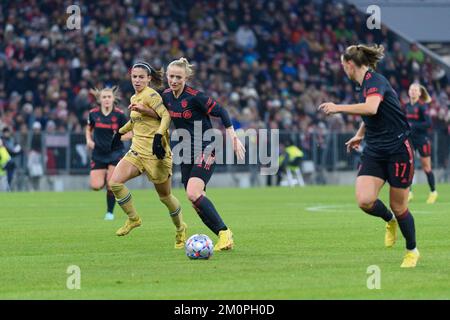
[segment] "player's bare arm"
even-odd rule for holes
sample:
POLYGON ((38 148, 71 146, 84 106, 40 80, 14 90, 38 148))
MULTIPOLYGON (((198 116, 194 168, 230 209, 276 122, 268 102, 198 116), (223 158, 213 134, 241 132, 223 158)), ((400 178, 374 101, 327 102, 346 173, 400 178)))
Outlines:
POLYGON ((347 105, 349 104, 343 104, 337 105, 331 102, 322 103, 319 107, 319 110, 323 111, 325 114, 330 115, 338 113, 344 113, 354 115, 363 115, 370 116, 376 114, 382 98, 378 95, 367 96, 367 100, 363 103, 353 104, 347 105))

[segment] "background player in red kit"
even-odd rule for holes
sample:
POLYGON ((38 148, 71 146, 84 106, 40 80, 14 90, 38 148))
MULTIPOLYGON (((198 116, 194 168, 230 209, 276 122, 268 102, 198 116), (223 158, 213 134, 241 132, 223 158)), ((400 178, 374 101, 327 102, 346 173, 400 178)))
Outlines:
MULTIPOLYGON (((428 105, 431 101, 431 97, 425 87, 419 84, 415 83, 410 86, 408 93, 410 100, 406 107, 407 118, 412 130, 411 137, 413 145, 415 150, 418 150, 422 168, 425 172, 430 189, 430 193, 426 203, 431 204, 437 200, 438 194, 435 187, 435 179, 431 165, 431 143, 427 132, 431 127, 432 124, 431 119, 428 113, 428 105)), ((408 200, 411 201, 413 197, 412 189, 410 191, 408 200)))
MULTIPOLYGON (((115 197, 110 189, 109 182, 115 167, 122 157, 124 153, 124 146, 122 141, 116 141, 113 145, 112 142, 114 133, 127 122, 125 115, 119 108, 115 107, 115 103, 117 99, 117 87, 112 88, 105 88, 100 90, 96 89, 92 91, 101 107, 92 108, 89 114, 85 135, 88 148, 92 150, 90 178, 90 185, 92 189, 97 191, 102 189, 106 184, 107 190, 106 196, 107 200, 107 210, 104 220, 114 220, 113 210, 115 205, 115 197)), ((123 140, 129 139, 129 136, 123 136, 123 140)))

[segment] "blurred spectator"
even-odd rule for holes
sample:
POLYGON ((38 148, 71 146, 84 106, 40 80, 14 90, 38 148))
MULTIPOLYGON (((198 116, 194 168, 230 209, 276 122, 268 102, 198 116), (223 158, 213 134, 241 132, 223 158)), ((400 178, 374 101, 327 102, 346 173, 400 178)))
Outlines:
POLYGON ((9 127, 5 127, 2 131, 1 141, 11 157, 11 159, 2 167, 6 170, 7 176, 7 182, 10 189, 12 188, 12 184, 15 170, 17 165, 17 161, 16 158, 21 154, 22 150, 21 146, 17 143, 12 135, 12 131, 9 127))
POLYGON ((10 156, 6 148, 3 144, 3 142, 0 138, 0 192, 3 191, 7 191, 9 190, 9 186, 7 180, 7 172, 5 168, 5 166, 9 163, 10 159, 10 156))
POLYGON ((425 59, 424 53, 421 51, 416 43, 412 43, 410 46, 410 49, 408 53, 407 52, 407 57, 408 61, 414 61, 418 63, 418 64, 422 64, 424 61, 424 57, 425 59))
POLYGON ((41 177, 44 175, 44 169, 43 164, 44 160, 42 154, 42 148, 41 125, 38 121, 33 124, 33 133, 32 137, 30 150, 27 156, 27 165, 28 175, 30 180, 31 186, 33 191, 38 191, 39 189, 41 177))

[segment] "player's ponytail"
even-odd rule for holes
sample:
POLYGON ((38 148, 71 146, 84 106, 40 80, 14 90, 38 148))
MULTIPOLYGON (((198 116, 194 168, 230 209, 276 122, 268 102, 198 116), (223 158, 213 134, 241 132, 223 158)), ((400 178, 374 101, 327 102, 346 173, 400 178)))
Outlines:
POLYGON ((164 69, 162 68, 158 70, 154 69, 153 68, 152 73, 151 75, 152 79, 150 83, 151 86, 156 89, 162 89, 164 86, 164 69))
POLYGON ((193 65, 189 63, 189 62, 186 58, 182 57, 182 58, 175 60, 170 63, 168 67, 175 66, 177 66, 182 68, 185 70, 187 79, 191 78, 194 74, 193 65))
POLYGON ((426 103, 430 103, 432 100, 432 99, 426 88, 423 85, 419 85, 420 91, 420 100, 421 100, 426 103))
POLYGON ((149 64, 141 61, 142 62, 138 62, 133 65, 132 69, 136 68, 140 68, 146 70, 148 76, 151 76, 152 80, 151 78, 150 86, 156 89, 160 89, 163 88, 164 82, 164 69, 162 68, 158 70, 157 70, 149 64))
POLYGON ((367 66, 375 70, 377 64, 384 56, 384 48, 381 44, 380 46, 376 45, 372 46, 360 45, 352 45, 347 48, 342 56, 345 61, 353 61, 357 67, 367 66))

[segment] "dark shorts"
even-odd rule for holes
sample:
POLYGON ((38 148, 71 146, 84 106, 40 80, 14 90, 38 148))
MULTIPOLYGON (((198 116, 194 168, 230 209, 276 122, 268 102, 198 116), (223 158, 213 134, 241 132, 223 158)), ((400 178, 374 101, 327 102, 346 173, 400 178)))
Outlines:
POLYGON ((123 151, 117 151, 103 157, 93 157, 91 160, 90 166, 91 170, 106 169, 110 166, 117 166, 118 162, 122 159, 123 155, 123 151))
POLYGON ((188 182, 190 178, 195 177, 199 178, 205 182, 205 188, 211 177, 214 171, 215 166, 215 162, 214 158, 208 160, 203 158, 205 157, 201 157, 197 163, 192 164, 188 164, 182 163, 181 166, 182 182, 186 190, 188 182))
POLYGON ((414 147, 415 150, 418 150, 420 157, 430 157, 431 155, 431 145, 430 141, 427 136, 418 136, 420 137, 415 137, 412 139, 412 143, 414 147))
POLYGON ((391 187, 407 189, 411 185, 414 174, 414 161, 413 148, 410 141, 406 140, 398 152, 394 154, 384 157, 376 158, 363 154, 361 158, 361 162, 359 167, 358 176, 372 176, 377 177, 389 183, 391 187))

